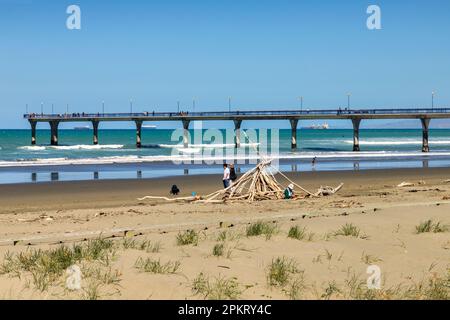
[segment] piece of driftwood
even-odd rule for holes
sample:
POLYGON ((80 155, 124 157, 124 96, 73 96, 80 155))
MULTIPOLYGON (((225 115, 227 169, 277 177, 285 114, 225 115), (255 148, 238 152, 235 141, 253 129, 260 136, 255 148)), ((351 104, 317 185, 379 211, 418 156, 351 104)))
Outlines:
POLYGON ((174 201, 192 201, 196 200, 197 197, 185 197, 175 198, 171 198, 160 196, 144 196, 146 197, 138 198, 136 199, 140 201, 152 199, 153 200, 157 200, 174 201))
POLYGON ((338 187, 334 188, 333 187, 325 186, 326 187, 321 186, 315 195, 316 196, 328 196, 332 195, 336 193, 342 188, 344 184, 342 182, 338 187))
POLYGON ((415 186, 415 184, 413 183, 407 182, 403 182, 399 184, 396 186, 400 188, 404 187, 408 187, 415 186))

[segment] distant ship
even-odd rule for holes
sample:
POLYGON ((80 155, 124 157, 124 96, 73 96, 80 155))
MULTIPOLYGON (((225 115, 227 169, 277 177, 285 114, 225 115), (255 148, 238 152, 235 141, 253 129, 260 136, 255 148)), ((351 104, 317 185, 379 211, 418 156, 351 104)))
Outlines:
POLYGON ((90 130, 90 127, 86 125, 87 126, 78 126, 73 128, 73 130, 90 130))
POLYGON ((147 130, 154 130, 158 127, 155 125, 142 125, 142 129, 147 130))
POLYGON ((328 130, 330 128, 328 123, 325 123, 321 124, 317 124, 319 125, 315 124, 310 126, 304 127, 304 129, 308 129, 321 130, 328 130))

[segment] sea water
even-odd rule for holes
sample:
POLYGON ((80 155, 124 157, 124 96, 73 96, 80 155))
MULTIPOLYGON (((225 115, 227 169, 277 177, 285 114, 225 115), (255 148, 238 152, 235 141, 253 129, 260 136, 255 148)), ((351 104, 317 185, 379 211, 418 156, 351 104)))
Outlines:
MULTIPOLYGON (((262 156, 274 158, 282 171, 337 170, 357 170, 387 168, 450 167, 450 130, 440 129, 430 130, 430 153, 425 154, 421 152, 422 140, 422 131, 414 129, 364 129, 360 131, 360 142, 361 152, 353 152, 353 131, 346 129, 314 130, 300 129, 297 133, 297 151, 291 151, 291 129, 283 129, 265 132, 257 130, 249 141, 243 133, 241 149, 235 150, 233 141, 204 141, 206 131, 191 130, 191 143, 188 148, 183 148, 177 135, 174 140, 174 130, 142 130, 142 148, 136 148, 136 130, 121 130, 105 129, 99 131, 99 145, 92 145, 92 130, 59 130, 59 146, 50 146, 50 130, 37 130, 37 145, 31 146, 30 130, 0 130, 0 183, 9 183, 103 179, 146 178, 192 174, 221 174, 221 163, 235 161, 242 172, 251 167, 262 156), (261 145, 265 143, 264 139, 270 140, 261 155, 257 153, 261 145), (313 158, 317 158, 315 165, 310 164, 313 158)), ((223 129, 223 138, 228 135, 223 129)))

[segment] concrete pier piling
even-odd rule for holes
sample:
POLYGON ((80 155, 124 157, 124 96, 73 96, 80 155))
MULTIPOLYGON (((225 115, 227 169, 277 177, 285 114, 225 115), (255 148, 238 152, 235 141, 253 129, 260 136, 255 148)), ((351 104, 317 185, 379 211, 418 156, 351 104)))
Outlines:
POLYGON ((55 120, 52 120, 51 122, 50 120, 51 138, 50 144, 54 146, 57 146, 58 144, 58 131, 59 121, 55 120))
POLYGON ((421 118, 422 130, 423 139, 422 146, 422 152, 426 153, 430 151, 429 146, 429 127, 430 119, 428 118, 421 118))
POLYGON ((358 152, 360 151, 359 138, 359 131, 361 120, 360 118, 354 118, 352 119, 353 129, 353 151, 358 152))
POLYGON ((292 150, 296 150, 297 148, 297 133, 298 119, 290 119, 291 129, 291 148, 292 150))
POLYGON ((183 136, 183 144, 184 148, 188 148, 189 144, 189 130, 190 120, 183 119, 182 121, 183 125, 183 131, 184 129, 183 136))
POLYGON ((37 122, 33 121, 29 120, 31 127, 31 145, 35 145, 36 143, 36 128, 37 122))
POLYGON ((242 122, 242 120, 238 119, 234 119, 235 133, 235 146, 236 148, 240 148, 241 142, 241 135, 240 130, 242 122))
POLYGON ((93 132, 93 143, 94 145, 98 145, 99 140, 98 139, 98 131, 99 121, 94 120, 93 122, 92 120, 93 132))
POLYGON ((136 146, 137 148, 141 148, 142 144, 141 143, 141 137, 142 121, 138 120, 135 121, 136 125, 136 146))

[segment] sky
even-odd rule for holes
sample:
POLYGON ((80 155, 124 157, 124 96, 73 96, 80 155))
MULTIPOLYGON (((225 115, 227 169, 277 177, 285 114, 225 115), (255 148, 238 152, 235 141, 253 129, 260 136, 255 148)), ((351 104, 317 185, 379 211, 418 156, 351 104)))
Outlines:
MULTIPOLYGON (((131 98, 134 111, 176 111, 179 100, 182 110, 191 111, 194 98, 197 111, 227 110, 230 96, 233 110, 298 109, 300 105, 298 97, 304 96, 304 108, 316 109, 346 107, 347 93, 351 93, 351 108, 431 107, 431 91, 436 91, 435 106, 450 106, 450 1, 446 0, 347 0, 297 1, 277 0, 148 0, 144 1, 86 0, 0 0, 0 128, 28 128, 28 123, 22 117, 28 104, 28 112, 40 112, 40 104, 44 102, 44 112, 50 113, 53 103, 55 112, 64 113, 68 103, 70 112, 101 112, 103 100, 106 112, 128 112, 131 98), (81 30, 70 30, 66 28, 67 7, 74 4, 81 8, 81 30), (381 10, 381 30, 369 30, 366 25, 368 5, 378 5, 381 10)), ((251 127, 288 126, 288 122, 271 122, 242 124, 251 127)), ((104 127, 131 127, 130 123, 104 124, 104 127)), ((160 127, 179 127, 179 124, 163 123, 160 127)), ((230 123, 204 125, 230 127, 230 123)))

